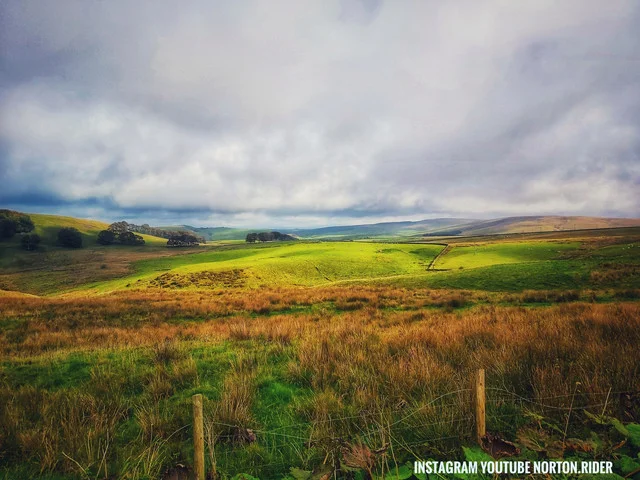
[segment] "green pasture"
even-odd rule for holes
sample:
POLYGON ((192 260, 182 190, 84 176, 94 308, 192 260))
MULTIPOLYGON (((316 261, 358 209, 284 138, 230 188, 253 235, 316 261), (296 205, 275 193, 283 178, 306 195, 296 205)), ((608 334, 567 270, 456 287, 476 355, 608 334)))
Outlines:
POLYGON ((565 252, 576 249, 581 245, 577 242, 530 242, 525 241, 510 243, 496 243, 462 246, 454 246, 443 256, 438 259, 434 266, 435 269, 460 269, 484 267, 495 265, 545 261, 557 259, 565 252))
POLYGON ((198 278, 209 273, 240 272, 240 281, 233 286, 249 288, 288 286, 308 286, 363 284, 394 285, 409 288, 444 288, 515 292, 529 289, 538 290, 593 288, 638 288, 640 284, 640 248, 637 242, 585 248, 580 242, 535 241, 535 242, 494 243, 466 246, 455 246, 437 259, 433 269, 428 270, 429 263, 444 249, 442 245, 420 244, 398 244, 359 242, 274 243, 259 245, 239 245, 210 248, 198 253, 138 261, 133 264, 134 274, 125 277, 92 284, 87 287, 103 292, 126 288, 141 288, 157 286, 158 277, 164 275, 167 280, 163 287, 174 288, 173 280, 178 279, 179 288, 200 288, 198 278))
POLYGON ((39 294, 54 294, 76 290, 87 290, 101 293, 120 289, 156 287, 189 289, 239 287, 248 288, 363 284, 394 285, 409 288, 454 288, 494 291, 508 291, 595 288, 629 289, 640 287, 640 244, 633 230, 624 236, 601 234, 600 239, 578 238, 501 240, 497 238, 451 245, 443 253, 444 245, 391 243, 381 237, 364 241, 306 241, 247 244, 242 241, 217 241, 192 249, 167 249, 165 239, 144 235, 146 245, 138 247, 115 245, 105 247, 96 244, 97 233, 108 226, 103 222, 51 215, 30 214, 36 230, 43 240, 37 252, 27 252, 21 249, 18 237, 0 244, 0 288, 39 294), (81 232, 84 242, 82 249, 66 249, 55 246, 58 229, 71 226, 81 232))
POLYGON ((134 264, 135 273, 127 277, 90 285, 100 291, 108 291, 129 286, 144 287, 160 275, 168 273, 172 275, 196 277, 204 272, 222 272, 236 270, 242 272, 242 285, 251 288, 266 286, 306 286, 325 285, 346 280, 364 280, 381 277, 424 274, 431 260, 443 249, 441 245, 422 245, 343 242, 312 243, 294 242, 229 248, 213 249, 200 253, 139 261, 134 264))

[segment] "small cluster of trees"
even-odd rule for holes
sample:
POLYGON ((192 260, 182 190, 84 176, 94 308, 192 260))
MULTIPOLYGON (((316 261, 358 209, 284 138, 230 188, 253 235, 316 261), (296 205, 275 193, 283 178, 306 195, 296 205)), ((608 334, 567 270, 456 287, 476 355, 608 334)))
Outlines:
POLYGON ((132 224, 125 221, 120 221, 111 224, 108 229, 99 233, 97 242, 106 245, 117 243, 128 245, 143 245, 145 242, 141 236, 134 233, 135 232, 147 234, 167 239, 167 246, 174 247, 185 247, 196 246, 200 243, 204 243, 204 239, 192 233, 194 232, 165 230, 149 226, 148 224, 138 225, 132 224))
POLYGON ((28 215, 19 212, 3 209, 0 212, 0 240, 12 239, 16 234, 20 234, 20 241, 21 245, 25 250, 32 251, 36 249, 41 240, 40 236, 32 232, 35 227, 32 220, 28 215))
POLYGON ((22 234, 30 232, 35 228, 31 219, 28 215, 15 211, 2 209, 4 210, 0 210, 0 239, 9 239, 18 234, 22 234))
POLYGON ((59 246, 70 248, 81 248, 83 243, 82 236, 80 232, 76 228, 70 227, 64 227, 59 230, 57 236, 57 242, 59 246))
POLYGON ((171 232, 172 234, 170 238, 168 239, 167 246, 174 247, 185 247, 196 246, 200 243, 200 239, 196 236, 190 233, 180 231, 182 232, 171 232))
MULTIPOLYGON (((188 247, 197 245, 205 242, 204 238, 200 237, 189 231, 171 231, 151 227, 147 224, 140 226, 123 221, 111 223, 107 230, 99 231, 97 238, 97 243, 103 245, 119 244, 124 245, 138 246, 146 244, 144 238, 134 232, 144 233, 168 239, 167 246, 176 247, 188 247)), ((20 245, 26 250, 32 251, 37 249, 41 239, 39 235, 30 232, 35 228, 34 223, 28 215, 10 210, 0 209, 0 241, 13 238, 16 234, 20 234, 20 245)), ((83 244, 82 234, 74 227, 64 227, 57 231, 57 245, 69 248, 81 248, 83 244)))
POLYGON ((36 250, 41 240, 40 236, 34 233, 29 234, 23 234, 20 239, 22 248, 28 251, 32 251, 36 250))
POLYGON ((129 223, 125 221, 118 221, 120 222, 115 222, 109 225, 107 230, 117 234, 133 231, 134 224, 129 224, 129 223))
POLYGON ((275 241, 291 241, 297 239, 293 236, 288 234, 284 234, 276 231, 270 232, 254 232, 247 234, 246 239, 246 243, 254 243, 258 241, 262 242, 275 241))
POLYGON ((136 246, 144 245, 145 241, 142 236, 136 234, 130 231, 124 231, 116 232, 110 229, 100 231, 97 238, 97 243, 104 245, 109 245, 116 244, 136 246))
MULTIPOLYGON (((192 234, 192 232, 177 231, 167 230, 151 226, 147 224, 139 225, 129 223, 125 221, 120 221, 111 224, 107 229, 119 234, 126 232, 132 232, 150 235, 166 239, 170 239, 179 234, 187 233, 192 234)), ((196 237, 199 243, 205 243, 204 237, 196 237)))

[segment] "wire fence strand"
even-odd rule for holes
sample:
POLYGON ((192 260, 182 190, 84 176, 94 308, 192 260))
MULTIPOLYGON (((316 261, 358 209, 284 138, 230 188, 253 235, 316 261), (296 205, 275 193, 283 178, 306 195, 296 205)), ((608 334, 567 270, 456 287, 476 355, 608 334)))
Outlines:
MULTIPOLYGON (((331 449, 349 448, 354 445, 366 445, 374 451, 385 439, 389 442, 386 448, 396 449, 415 456, 421 454, 412 450, 417 447, 427 447, 450 440, 474 438, 472 430, 477 418, 472 414, 474 407, 473 388, 461 388, 437 396, 420 405, 383 409, 379 411, 366 410, 353 414, 314 419, 277 426, 273 428, 253 428, 249 425, 237 425, 208 418, 208 424, 229 429, 250 429, 272 454, 284 457, 287 450, 299 453, 307 449, 317 448, 329 455, 331 449), (456 401, 449 400, 457 395, 456 401)), ((527 413, 537 409, 561 412, 594 409, 613 404, 613 397, 638 393, 633 391, 577 392, 565 394, 529 397, 501 387, 486 387, 485 392, 487 407, 486 419, 489 425, 513 425, 514 419, 521 418, 524 422, 531 421, 527 413), (573 404, 575 398, 592 398, 595 403, 573 404)), ((287 467, 287 461, 263 463, 260 468, 287 467)), ((235 442, 237 437, 233 434, 216 435, 217 441, 235 442)))

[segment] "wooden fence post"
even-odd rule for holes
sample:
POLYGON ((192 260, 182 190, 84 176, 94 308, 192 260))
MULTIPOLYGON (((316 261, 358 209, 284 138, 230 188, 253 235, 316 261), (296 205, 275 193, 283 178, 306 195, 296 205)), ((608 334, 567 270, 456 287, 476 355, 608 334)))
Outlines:
POLYGON ((486 409, 485 402, 486 398, 485 389, 485 369, 479 369, 476 374, 475 383, 476 414, 476 431, 478 444, 481 444, 481 438, 485 436, 486 432, 486 409))
POLYGON ((196 480, 205 480, 204 447, 203 409, 203 402, 201 394, 196 394, 192 396, 193 404, 193 424, 194 446, 194 471, 196 480))

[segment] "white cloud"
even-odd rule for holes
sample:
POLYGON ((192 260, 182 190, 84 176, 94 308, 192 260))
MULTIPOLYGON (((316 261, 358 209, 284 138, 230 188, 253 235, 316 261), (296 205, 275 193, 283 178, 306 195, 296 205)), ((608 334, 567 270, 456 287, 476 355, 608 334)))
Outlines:
POLYGON ((3 6, 3 59, 8 71, 2 75, 0 172, 7 178, 1 202, 25 202, 25 195, 46 194, 77 205, 103 199, 114 207, 157 218, 188 209, 201 218, 227 223, 252 221, 286 223, 293 219, 312 224, 361 218, 416 218, 444 214, 487 216, 532 213, 638 215, 640 93, 637 89, 640 61, 633 56, 640 35, 635 27, 640 15, 635 2, 619 0, 604 7, 600 1, 534 2, 335 2, 137 2, 102 2, 89 9, 84 2, 25 2, 3 6))

